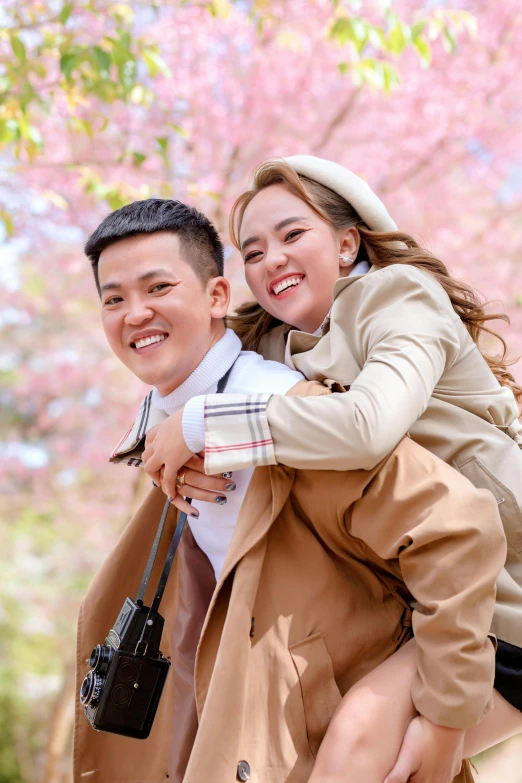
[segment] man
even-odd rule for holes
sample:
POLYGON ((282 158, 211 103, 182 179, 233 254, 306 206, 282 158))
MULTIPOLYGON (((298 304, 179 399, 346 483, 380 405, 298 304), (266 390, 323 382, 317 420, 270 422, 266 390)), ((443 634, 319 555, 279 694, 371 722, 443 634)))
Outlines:
MULTIPOLYGON (((388 458, 371 471, 297 471, 279 465, 216 479, 215 505, 193 510, 161 608, 166 620, 161 648, 173 663, 150 737, 143 743, 108 734, 95 734, 80 711, 76 722, 75 775, 77 780, 224 782, 236 779, 266 783, 303 782, 309 778, 317 751, 342 695, 411 636, 411 597, 424 608, 412 612, 419 652, 418 671, 412 690, 415 707, 432 725, 445 727, 456 736, 481 718, 491 698, 495 653, 487 636, 493 609, 496 579, 505 559, 505 541, 494 499, 406 438, 388 458)), ((113 460, 139 465, 147 431, 198 395, 215 392, 220 379, 226 378, 226 393, 249 393, 254 408, 263 392, 312 394, 328 392, 285 367, 242 352, 238 339, 223 324, 229 301, 229 284, 222 275, 223 247, 206 217, 181 203, 154 199, 122 208, 106 218, 86 244, 101 298, 103 326, 112 349, 129 369, 154 388, 142 405, 136 421, 113 454, 113 460)), ((81 608, 78 636, 78 677, 83 678, 90 649, 104 638, 126 596, 135 592, 151 545, 164 497, 158 488, 150 494, 99 571, 81 608)), ((176 520, 172 512, 150 584, 154 585, 176 520)), ((191 422, 182 418, 186 442, 191 440, 191 422)), ((173 483, 167 466, 156 478, 173 483)))

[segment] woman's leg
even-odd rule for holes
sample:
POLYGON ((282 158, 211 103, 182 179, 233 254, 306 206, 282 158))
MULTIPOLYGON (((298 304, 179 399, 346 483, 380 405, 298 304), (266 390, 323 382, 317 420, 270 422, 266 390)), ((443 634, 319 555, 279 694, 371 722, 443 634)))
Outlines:
POLYGON ((466 732, 464 747, 464 756, 468 758, 513 736, 522 732, 522 713, 513 706, 496 691, 493 691, 493 708, 483 720, 475 727, 466 732))
POLYGON ((347 783, 364 781, 364 783, 382 783, 395 764, 407 727, 416 714, 410 695, 412 681, 416 671, 416 643, 412 640, 363 678, 345 695, 334 715, 320 748, 310 783, 347 783))
MULTIPOLYGON (((345 695, 334 716, 321 746, 309 783, 346 783, 363 780, 367 783, 382 783, 395 765, 407 727, 416 714, 410 695, 412 682, 416 671, 416 652, 415 641, 411 640, 396 653, 361 680, 345 695)), ((465 757, 469 757, 522 731, 522 714, 511 705, 498 693, 494 691, 494 707, 479 725, 467 731, 465 739, 465 757)))

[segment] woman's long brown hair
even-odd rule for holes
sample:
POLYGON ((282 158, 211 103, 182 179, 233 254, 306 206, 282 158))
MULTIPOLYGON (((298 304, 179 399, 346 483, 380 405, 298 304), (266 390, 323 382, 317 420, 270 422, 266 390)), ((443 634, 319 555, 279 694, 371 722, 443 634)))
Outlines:
MULTIPOLYGON (((508 370, 507 345, 503 337, 485 325, 490 320, 503 320, 509 324, 509 317, 503 313, 486 313, 485 304, 471 286, 452 277, 444 263, 418 244, 413 237, 400 231, 378 232, 369 230, 352 206, 338 194, 319 183, 297 174, 289 164, 281 160, 266 162, 258 168, 254 175, 251 188, 237 199, 232 209, 230 220, 230 235, 235 246, 240 249, 239 234, 245 209, 258 192, 274 184, 283 184, 292 193, 304 201, 321 217, 338 230, 356 226, 362 240, 356 261, 368 260, 370 264, 382 268, 395 264, 411 264, 431 274, 445 290, 455 311, 460 317, 500 385, 510 387, 518 403, 522 403, 522 389, 508 370), (479 339, 484 332, 499 340, 502 347, 501 356, 495 356, 485 352, 480 344, 479 339)), ((272 329, 282 323, 263 309, 256 301, 240 305, 233 316, 228 317, 227 322, 241 339, 245 350, 257 350, 261 339, 272 329)))

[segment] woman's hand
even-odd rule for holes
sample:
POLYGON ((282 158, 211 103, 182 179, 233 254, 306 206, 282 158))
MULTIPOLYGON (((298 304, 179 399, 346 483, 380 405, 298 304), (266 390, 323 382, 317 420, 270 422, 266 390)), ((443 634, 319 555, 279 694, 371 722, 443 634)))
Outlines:
POLYGON ((406 732, 397 761, 393 769, 383 783, 450 783, 460 771, 462 764, 465 731, 436 725, 423 716, 418 716, 412 720, 406 732))
POLYGON ((192 509, 179 495, 177 483, 179 470, 193 455, 186 444, 183 436, 182 425, 182 410, 173 414, 160 424, 150 430, 147 434, 142 459, 145 470, 155 484, 159 486, 178 508, 190 514, 192 509), (181 509, 181 501, 186 506, 181 509))
POLYGON ((205 474, 203 452, 199 455, 194 455, 188 460, 180 471, 180 475, 183 475, 184 479, 182 490, 184 496, 196 500, 223 505, 226 500, 226 493, 236 490, 236 485, 232 478, 232 473, 225 473, 212 476, 205 474))
POLYGON ((192 454, 186 445, 182 429, 182 411, 178 411, 163 422, 150 430, 146 437, 146 446, 142 458, 146 472, 157 486, 161 487, 178 509, 196 517, 199 513, 185 501, 184 497, 202 501, 223 504, 226 492, 234 491, 236 484, 230 480, 232 474, 221 474, 217 476, 207 476, 204 472, 204 461, 202 456, 192 454), (183 481, 180 485, 180 477, 183 481))

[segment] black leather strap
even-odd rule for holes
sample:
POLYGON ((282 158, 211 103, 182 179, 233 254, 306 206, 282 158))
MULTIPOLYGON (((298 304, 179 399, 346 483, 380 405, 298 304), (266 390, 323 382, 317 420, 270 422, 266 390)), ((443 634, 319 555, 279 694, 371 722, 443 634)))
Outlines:
POLYGON ((142 604, 149 581, 156 557, 159 545, 164 528, 170 506, 170 502, 168 499, 165 504, 157 531, 149 556, 137 594, 136 603, 143 605, 142 604))
POLYGON ((216 393, 222 393, 224 392, 230 376, 232 370, 235 364, 235 361, 228 370, 222 377, 218 382, 217 389, 216 393))
MULTIPOLYGON (((187 514, 183 511, 179 517, 160 578, 156 592, 150 608, 147 617, 140 639, 136 647, 136 654, 141 655, 145 655, 147 650, 148 643, 154 629, 154 624, 158 614, 159 607, 170 573, 181 538, 187 518, 187 514)), ((167 515, 171 502, 167 500, 165 508, 162 517, 167 515)), ((187 497, 187 502, 192 502, 187 497)))
MULTIPOLYGON (((144 596, 148 585, 167 518, 170 506, 170 502, 167 498, 156 534, 142 578, 138 591, 136 599, 136 603, 143 605, 144 596)), ((151 612, 159 592, 166 568, 167 570, 159 599, 157 603, 156 613, 173 563, 167 568, 172 547, 175 544, 172 556, 173 561, 175 553, 180 541, 187 515, 183 512, 179 518, 172 542, 160 580, 154 601, 151 607, 151 612)), ((217 393, 223 393, 225 389, 235 362, 231 366, 218 382, 217 387, 217 393)), ((187 502, 191 503, 190 499, 186 498, 187 502)))

